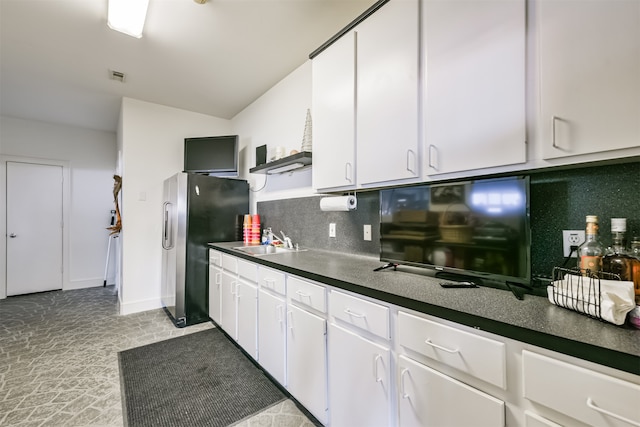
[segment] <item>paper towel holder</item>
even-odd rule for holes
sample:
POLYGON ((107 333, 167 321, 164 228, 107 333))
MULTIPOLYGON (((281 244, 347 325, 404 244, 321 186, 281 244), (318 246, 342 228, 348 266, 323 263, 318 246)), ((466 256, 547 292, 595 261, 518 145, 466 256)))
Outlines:
POLYGON ((323 211, 351 211, 357 209, 357 199, 354 191, 354 195, 336 196, 332 196, 324 197, 320 199, 320 209, 323 211))

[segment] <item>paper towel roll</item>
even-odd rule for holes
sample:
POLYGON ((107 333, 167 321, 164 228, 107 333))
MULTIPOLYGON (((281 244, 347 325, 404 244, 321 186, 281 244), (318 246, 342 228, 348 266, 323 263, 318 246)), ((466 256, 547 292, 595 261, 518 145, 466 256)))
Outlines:
POLYGON ((344 196, 340 197, 325 197, 320 200, 320 207, 322 211, 346 211, 355 210, 357 206, 357 200, 355 196, 344 196))

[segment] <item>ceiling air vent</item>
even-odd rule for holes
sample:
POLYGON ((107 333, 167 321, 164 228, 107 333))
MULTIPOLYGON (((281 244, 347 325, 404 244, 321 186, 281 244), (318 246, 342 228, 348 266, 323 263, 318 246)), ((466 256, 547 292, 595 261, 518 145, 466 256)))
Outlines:
POLYGON ((109 73, 110 79, 124 83, 125 81, 125 73, 119 71, 113 70, 109 70, 109 73))

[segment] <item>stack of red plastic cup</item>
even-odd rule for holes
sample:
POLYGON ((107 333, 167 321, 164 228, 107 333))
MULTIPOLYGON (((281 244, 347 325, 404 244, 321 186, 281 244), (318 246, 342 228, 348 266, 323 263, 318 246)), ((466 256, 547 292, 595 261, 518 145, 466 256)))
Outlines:
POLYGON ((251 226, 251 244, 255 245, 259 245, 261 242, 260 228, 261 228, 260 220, 260 216, 256 214, 255 213, 252 217, 251 226))
POLYGON ((252 217, 249 213, 244 215, 243 230, 243 242, 246 246, 252 243, 252 217))

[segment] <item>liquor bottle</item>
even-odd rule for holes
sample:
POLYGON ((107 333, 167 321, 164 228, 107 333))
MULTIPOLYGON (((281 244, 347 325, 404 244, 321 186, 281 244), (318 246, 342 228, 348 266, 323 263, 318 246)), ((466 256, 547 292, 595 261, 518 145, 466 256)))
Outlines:
POLYGON ((587 215, 586 218, 585 241, 578 249, 578 267, 591 273, 598 275, 602 269, 602 258, 605 253, 605 249, 599 239, 598 232, 599 228, 598 223, 598 217, 594 215, 587 215))
POLYGON ((626 249, 626 218, 611 218, 612 246, 607 249, 602 261, 603 265, 603 271, 618 275, 622 281, 633 281, 633 267, 635 263, 635 259, 626 249))
POLYGON ((631 247, 630 255, 636 259, 633 265, 633 276, 635 296, 636 304, 640 306, 640 236, 636 236, 632 238, 631 247))

